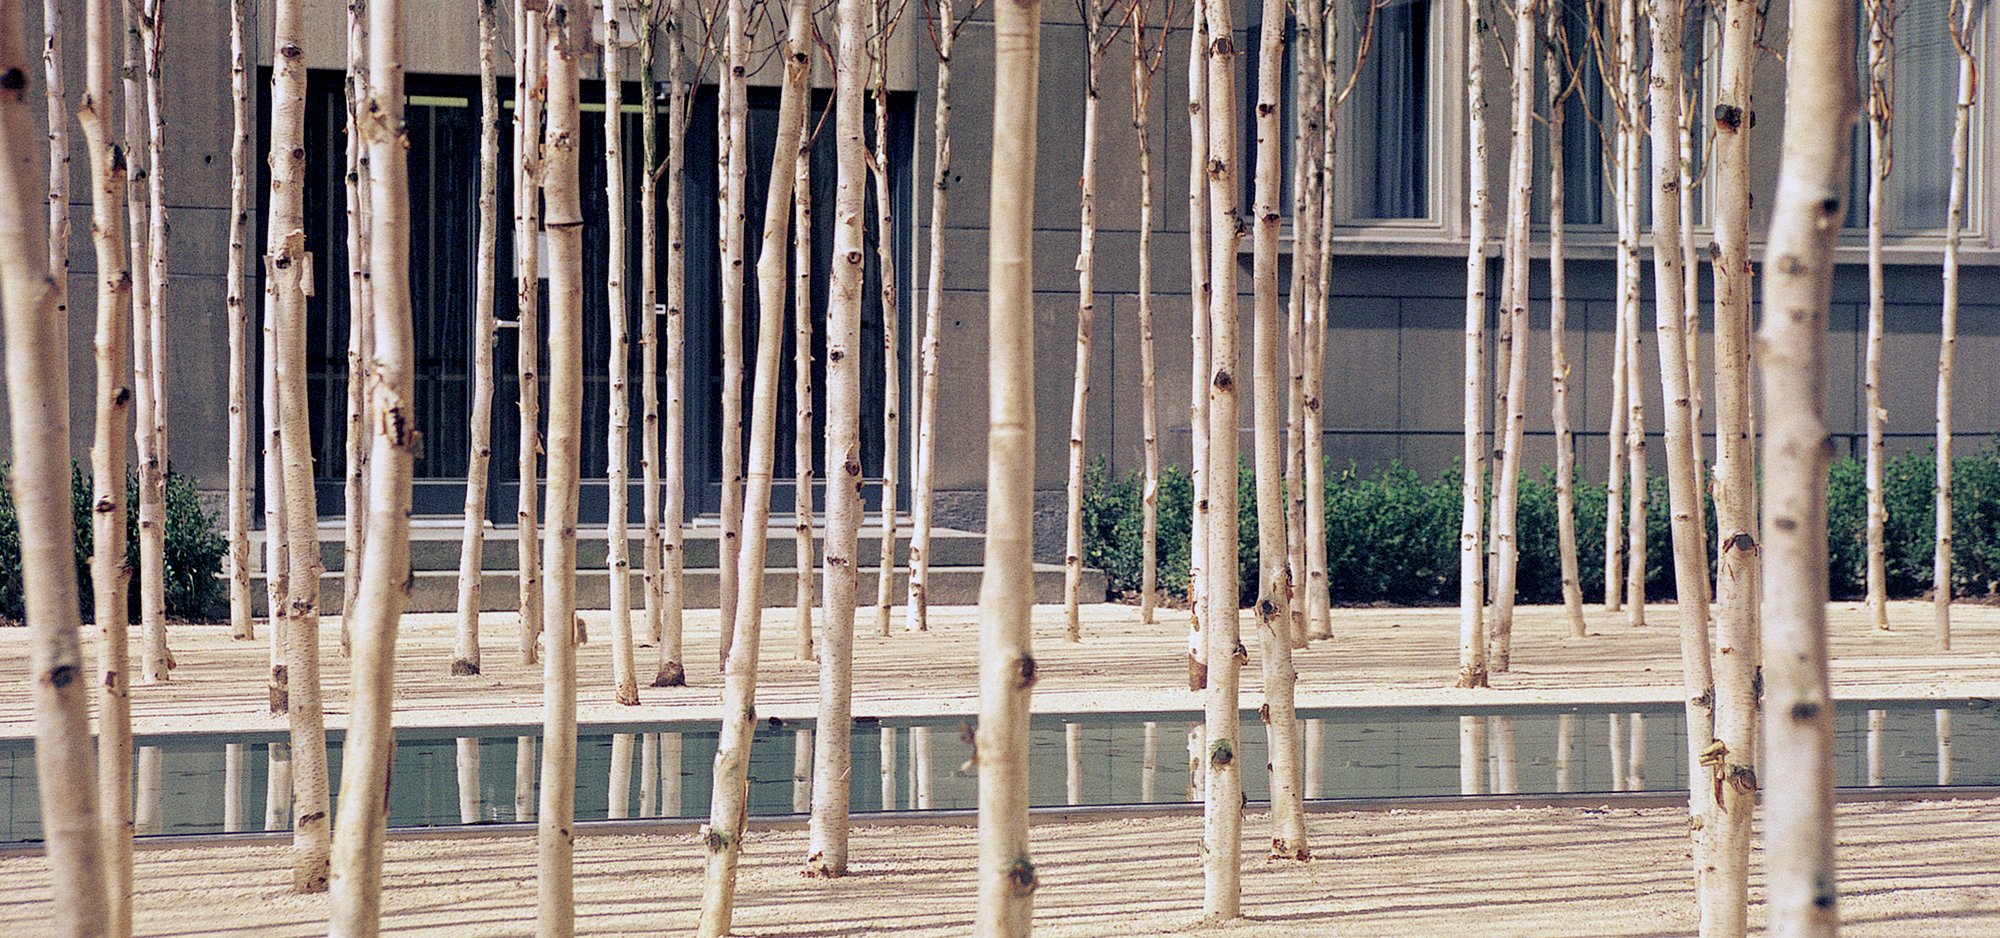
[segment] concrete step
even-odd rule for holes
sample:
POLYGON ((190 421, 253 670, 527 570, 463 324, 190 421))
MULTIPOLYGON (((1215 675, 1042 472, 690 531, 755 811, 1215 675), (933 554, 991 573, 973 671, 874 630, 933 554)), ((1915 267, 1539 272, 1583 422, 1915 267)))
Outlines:
MULTIPOLYGON (((411 564, 414 572, 457 572, 462 551, 462 529, 458 524, 426 520, 411 526, 411 564)), ((977 567, 984 562, 982 534, 934 527, 932 534, 931 556, 933 567, 977 567)), ((720 554, 720 528, 710 518, 689 526, 684 537, 684 565, 691 570, 717 567, 720 554)), ((518 568, 516 527, 487 527, 482 546, 482 570, 511 571, 518 568)), ((767 543, 767 566, 773 570, 795 566, 796 553, 795 529, 787 525, 773 525, 767 543)), ((602 527, 578 530, 578 569, 607 566, 607 531, 602 527)), ((323 524, 320 529, 321 561, 327 572, 344 570, 344 532, 339 526, 323 524)), ((863 527, 857 553, 865 565, 874 566, 880 555, 879 516, 863 527)), ((895 563, 906 566, 908 562, 910 523, 905 518, 898 524, 895 563)), ((644 528, 636 524, 629 530, 631 561, 635 569, 643 564, 644 528)), ((262 531, 253 532, 252 569, 260 572, 263 562, 262 531)), ((823 543, 824 529, 814 528, 814 544, 823 543)))
MULTIPOLYGON (((419 571, 413 573, 408 613, 435 613, 456 611, 458 579, 455 571, 419 571)), ((935 605, 969 605, 977 602, 982 573, 978 565, 932 567, 929 599, 935 605)), ((481 607, 486 612, 509 612, 518 608, 517 576, 513 570, 489 570, 483 574, 481 607)), ((580 565, 577 574, 577 601, 579 609, 600 610, 609 608, 609 573, 600 565, 580 565)), ((687 608, 716 608, 718 601, 719 572, 712 567, 684 571, 687 608)), ((767 608, 792 607, 795 597, 795 569, 773 567, 766 572, 765 601, 767 608)), ((1037 564, 1034 569, 1036 603, 1063 602, 1063 571, 1059 565, 1037 564)), ((342 612, 343 576, 330 570, 321 579, 321 612, 332 615, 342 612)), ((1094 603, 1106 600, 1106 580, 1101 571, 1086 568, 1082 585, 1083 601, 1094 603)), ((876 594, 876 570, 871 563, 858 571, 858 594, 866 606, 876 594)), ((907 595, 907 568, 896 570, 893 597, 900 606, 907 595)), ((255 577, 252 593, 257 616, 267 614, 261 574, 255 577)), ((634 573, 631 578, 634 610, 642 608, 643 574, 634 573)), ((816 570, 815 593, 820 581, 816 570)))

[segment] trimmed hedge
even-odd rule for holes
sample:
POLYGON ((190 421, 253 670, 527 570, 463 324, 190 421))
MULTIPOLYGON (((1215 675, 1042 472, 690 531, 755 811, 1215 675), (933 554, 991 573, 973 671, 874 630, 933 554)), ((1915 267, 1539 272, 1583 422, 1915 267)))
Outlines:
MULTIPOLYGON (((1325 490, 1327 555, 1334 602, 1444 603, 1456 601, 1462 476, 1456 466, 1429 478, 1394 462, 1383 469, 1327 471, 1325 490)), ((2000 593, 2000 448, 1958 459, 1954 465, 1954 592, 1965 595, 2000 593)), ((1931 583, 1934 458, 1926 451, 1893 458, 1885 463, 1889 588, 1892 596, 1921 596, 1931 583)), ((1114 592, 1137 592, 1140 574, 1141 477, 1112 478, 1101 459, 1087 471, 1084 516, 1086 562, 1105 571, 1114 592)), ((1520 602, 1551 603, 1561 601, 1554 473, 1545 469, 1522 476, 1519 495, 1520 602)), ((1829 480, 1829 575, 1834 597, 1860 596, 1865 583, 1865 494, 1862 463, 1846 458, 1834 463, 1829 480)), ((1185 595, 1192 484, 1183 469, 1163 469, 1159 498, 1158 584, 1168 594, 1185 595)), ((1574 485, 1580 577, 1586 601, 1602 601, 1606 489, 1601 481, 1579 478, 1574 485)), ((1647 515, 1648 596, 1656 600, 1674 597, 1667 480, 1656 476, 1649 481, 1647 515)), ((1253 474, 1245 466, 1240 478, 1239 594, 1247 603, 1255 594, 1257 555, 1253 474)), ((1705 517, 1713 545, 1713 501, 1705 497, 1705 517)))
MULTIPOLYGON (((165 598, 168 615, 182 619, 214 620, 226 613, 226 588, 221 578, 227 544, 218 531, 217 519, 202 507, 192 478, 168 470, 166 491, 165 598)), ((0 516, 0 618, 18 621, 23 615, 23 590, 18 527, 11 484, 11 463, 0 465, 0 516)), ((73 463, 71 483, 77 575, 83 615, 88 621, 94 613, 89 562, 93 549, 91 480, 87 470, 73 463)), ((126 484, 127 520, 127 564, 133 575, 128 614, 138 618, 137 475, 128 473, 126 484)))

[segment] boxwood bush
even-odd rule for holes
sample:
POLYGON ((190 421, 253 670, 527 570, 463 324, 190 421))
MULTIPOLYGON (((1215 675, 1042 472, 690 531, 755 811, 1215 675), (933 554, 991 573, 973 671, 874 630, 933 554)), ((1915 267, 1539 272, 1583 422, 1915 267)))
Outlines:
MULTIPOLYGON (((1373 470, 1329 468, 1325 476, 1326 542, 1332 598, 1339 603, 1450 603, 1457 598, 1461 474, 1456 467, 1428 477, 1397 463, 1373 470)), ((1930 588, 1933 552, 1935 462, 1930 450, 1895 457, 1885 462, 1886 539, 1890 594, 1901 597, 1921 596, 1930 588)), ((1962 596, 2000 593, 2000 449, 1992 449, 1954 461, 1954 591, 1962 596)), ((1084 511, 1086 562, 1105 571, 1114 592, 1136 592, 1140 584, 1141 477, 1113 478, 1101 459, 1087 471, 1084 511)), ((1554 472, 1544 469, 1523 474, 1519 491, 1520 601, 1549 604, 1561 600, 1554 472)), ((1830 585, 1836 599, 1861 595, 1865 582, 1865 489, 1861 462, 1845 458, 1832 464, 1828 492, 1830 585)), ((1158 572, 1161 590, 1173 595, 1186 594, 1192 489, 1184 469, 1164 469, 1159 492, 1158 572)), ((1601 480, 1579 478, 1574 485, 1580 577, 1586 601, 1602 601, 1606 489, 1601 480)), ((1648 551, 1647 592, 1654 600, 1674 597, 1668 488, 1664 477, 1649 480, 1646 520, 1648 551)), ((1247 603, 1255 594, 1257 555, 1253 474, 1246 465, 1240 474, 1239 594, 1247 603)), ((1713 577, 1714 504, 1704 496, 1713 577)))
MULTIPOLYGON (((227 546, 217 529, 217 519, 202 508, 193 480, 169 469, 167 477, 165 564, 165 598, 168 615, 178 618, 204 620, 219 618, 226 610, 226 587, 220 578, 227 546)), ((11 464, 0 464, 0 509, 0 618, 18 621, 24 613, 19 535, 11 482, 11 464)), ((89 562, 93 548, 90 475, 84 468, 73 464, 71 481, 76 567, 83 615, 88 619, 94 615, 89 562)), ((127 518, 127 564, 133 572, 133 587, 129 590, 129 615, 138 616, 137 481, 135 474, 128 474, 126 484, 127 518)))

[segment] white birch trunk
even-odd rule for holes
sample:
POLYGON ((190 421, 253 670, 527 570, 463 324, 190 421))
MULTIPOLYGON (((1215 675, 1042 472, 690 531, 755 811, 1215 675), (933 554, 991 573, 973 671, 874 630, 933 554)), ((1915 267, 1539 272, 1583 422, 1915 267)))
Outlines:
POLYGON ((1081 642, 1080 608, 1083 555, 1082 515, 1088 399, 1090 390, 1092 335, 1095 313, 1095 276, 1097 141, 1101 67, 1105 43, 1100 39, 1103 11, 1100 0, 1082 0, 1086 54, 1082 143, 1083 151, 1079 195, 1080 246, 1075 263, 1078 284, 1076 344, 1067 455, 1064 573, 1066 641, 1081 642))
POLYGON ((826 344, 827 441, 824 456, 826 516, 822 563, 822 616, 819 697, 806 875, 832 878, 846 875, 850 802, 852 670, 861 481, 859 343, 865 244, 864 225, 866 178, 863 109, 866 87, 868 15, 864 0, 841 0, 837 13, 839 31, 836 58, 835 126, 838 169, 826 344))
POLYGON ((1255 162, 1255 223, 1253 249, 1254 335, 1253 363, 1255 471, 1259 541, 1260 595, 1257 606, 1259 658, 1262 674, 1272 813, 1271 858, 1310 860, 1305 830, 1294 694, 1298 674, 1291 658, 1295 632, 1290 601, 1287 501, 1284 490, 1285 460, 1280 399, 1290 383, 1279 362, 1284 324, 1280 309, 1278 264, 1281 135, 1278 109, 1283 71, 1285 15, 1284 0, 1264 0, 1260 33, 1255 162))
POLYGON ((654 687, 684 686, 685 678, 683 647, 685 465, 685 253, 684 234, 685 140, 689 118, 688 87, 684 73, 682 9, 677 0, 670 0, 665 22, 673 40, 667 44, 668 112, 665 164, 668 255, 665 309, 666 323, 664 370, 665 400, 662 473, 662 571, 660 589, 662 628, 654 687))
MULTIPOLYGON (((1557 505, 1559 563, 1565 620, 1570 637, 1581 638, 1586 634, 1576 534, 1575 486, 1575 448, 1569 399, 1570 377, 1566 328, 1568 309, 1566 253, 1566 231, 1565 168, 1563 159, 1550 159, 1548 171, 1548 248, 1550 315, 1551 416, 1555 442, 1555 489, 1557 505)), ((1571 87, 1558 88, 1557 77, 1565 75, 1564 17, 1558 12, 1545 17, 1547 36, 1545 50, 1547 150, 1561 153, 1566 105, 1571 87)))
POLYGON ((1883 258, 1887 179, 1890 165, 1889 134, 1893 110, 1892 23, 1895 13, 1893 0, 1863 0, 1864 17, 1868 28, 1866 60, 1867 91, 1865 104, 1869 144, 1867 208, 1868 302, 1863 379, 1866 444, 1865 467, 1866 514, 1865 533, 1865 603, 1875 628, 1887 631, 1885 530, 1887 515, 1883 489, 1885 457, 1883 431, 1887 416, 1882 397, 1882 360, 1886 285, 1883 258))
POLYGON ((250 514, 254 481, 250 440, 252 435, 248 397, 250 359, 248 307, 245 300, 245 256, 249 210, 249 155, 251 124, 245 32, 247 28, 246 0, 230 0, 232 118, 229 244, 225 275, 229 360, 228 397, 228 503, 226 508, 230 615, 233 638, 255 640, 251 587, 250 514))
POLYGON ((475 280, 474 362, 467 476, 457 602, 457 621, 451 673, 458 676, 479 675, 481 668, 479 628, 481 615, 485 525, 491 448, 494 369, 496 263, 499 106, 495 52, 497 41, 497 0, 479 0, 481 107, 479 225, 475 280))
POLYGON ((873 62, 874 148, 869 167, 875 193, 879 295, 884 348, 882 479, 879 504, 881 520, 876 586, 877 633, 889 636, 896 565, 897 515, 901 444, 901 369, 893 207, 889 176, 889 121, 887 80, 890 40, 902 7, 892 14, 890 0, 876 0, 872 5, 875 27, 873 33, 873 62))
POLYGON ((794 337, 794 657, 806 662, 816 659, 814 627, 816 542, 813 532, 815 510, 814 495, 814 409, 811 371, 813 326, 812 293, 812 240, 811 137, 801 136, 794 187, 792 246, 795 270, 792 296, 794 337))
POLYGON ((343 521, 343 601, 339 627, 340 649, 344 657, 351 654, 351 620, 359 595, 361 557, 365 549, 370 425, 368 391, 373 353, 372 280, 369 243, 372 195, 368 154, 361 140, 360 115, 368 94, 368 0, 348 0, 347 9, 345 97, 345 170, 344 174, 349 326, 347 351, 345 467, 343 521))
POLYGON ((123 82, 125 151, 130 169, 127 192, 128 250, 131 279, 133 430, 138 502, 139 605, 142 641, 141 667, 145 684, 167 681, 172 665, 166 643, 163 581, 164 508, 152 499, 152 477, 163 472, 164 455, 158 451, 159 438, 152 432, 158 410, 164 405, 158 398, 159 385, 153 372, 157 360, 151 348, 156 337, 151 322, 152 266, 150 258, 150 161, 140 157, 147 131, 143 81, 144 12, 139 2, 128 3, 125 10, 126 43, 123 82))
MULTIPOLYGON (((39 146, 11 147, 0 163, 0 310, 4 310, 6 381, 14 459, 11 475, 19 535, 25 607, 30 636, 27 649, 35 730, 35 773, 53 904, 51 934, 80 937, 105 934, 108 923, 97 787, 89 725, 89 675, 80 644, 80 606, 75 568, 70 478, 70 428, 67 317, 60 314, 63 292, 49 266, 46 172, 39 146)), ((0 71, 26 83, 29 73, 24 3, 0 8, 0 71)), ((25 90, 0 96, 0 130, 9 141, 33 141, 33 117, 25 90)))
POLYGON ((1497 673, 1511 669, 1511 638, 1519 566, 1518 507, 1526 415, 1529 322, 1527 293, 1531 243, 1529 226, 1532 193, 1533 49, 1537 36, 1533 0, 1516 0, 1514 5, 1515 37, 1510 74, 1510 137, 1507 215, 1504 247, 1502 311, 1513 339, 1504 346, 1508 352, 1503 435, 1492 522, 1496 553, 1492 591, 1493 612, 1489 667, 1497 673))
MULTIPOLYGON (((334 847, 330 936, 374 936, 380 932, 383 870, 393 752, 394 675, 400 619, 409 599, 409 520, 414 463, 422 443, 414 411, 416 355, 410 291, 408 137, 404 124, 404 8, 402 0, 373 0, 369 8, 367 98, 360 129, 368 153, 369 233, 373 359, 368 368, 370 433, 367 530, 356 605, 347 609, 344 619, 352 622, 353 661, 347 734, 343 746, 342 787, 334 847)), ((490 27, 494 0, 483 0, 481 17, 490 27)))
POLYGON ((329 798, 320 672, 319 617, 320 559, 310 434, 309 393, 306 385, 307 293, 310 288, 312 256, 306 251, 303 213, 305 76, 303 8, 296 0, 286 0, 278 5, 275 31, 278 65, 273 69, 269 217, 266 224, 266 300, 275 311, 277 345, 273 350, 280 426, 283 512, 290 570, 283 607, 293 770, 293 889, 300 893, 326 890, 330 849, 329 798))
MULTIPOLYGON (((1154 56, 1145 34, 1143 5, 1134 4, 1129 14, 1132 25, 1132 121, 1139 152, 1140 193, 1138 251, 1138 324, 1140 348, 1140 394, 1143 473, 1142 493, 1140 618, 1144 624, 1153 624, 1157 602, 1157 540, 1160 461, 1158 439, 1152 269, 1153 192, 1150 117, 1153 76, 1161 57, 1154 56)), ((1163 28, 1161 49, 1163 53, 1168 34, 1163 28)))
MULTIPOLYGON (((1485 445, 1484 441, 1485 325, 1487 286, 1488 191, 1483 50, 1478 42, 1469 43, 1466 53, 1470 192, 1464 338, 1463 443, 1459 589, 1460 622, 1458 687, 1487 687, 1488 669, 1483 617, 1484 573, 1481 539, 1483 534, 1485 445)), ((1478 0, 1467 0, 1469 16, 1479 18, 1478 0)))
POLYGON ((1642 356, 1640 241, 1640 194, 1643 188, 1641 160, 1642 70, 1637 40, 1640 32, 1638 0, 1621 0, 1619 43, 1621 99, 1625 108, 1619 143, 1625 154, 1619 167, 1624 182, 1620 192, 1621 222, 1620 249, 1627 275, 1620 285, 1624 329, 1626 381, 1626 507, 1625 512, 1626 616, 1630 627, 1645 625, 1648 495, 1649 470, 1646 453, 1642 356))
POLYGON ((924 6, 936 41, 937 58, 933 128, 932 185, 924 317, 918 397, 918 426, 912 511, 913 521, 909 559, 907 630, 928 631, 928 596, 936 442, 936 416, 939 379, 945 252, 944 243, 947 205, 952 170, 950 133, 952 61, 958 26, 953 0, 938 0, 936 7, 924 6))
POLYGON ((743 515, 743 370, 744 230, 747 214, 747 75, 750 45, 755 39, 746 20, 748 0, 723 0, 724 6, 718 137, 718 158, 721 282, 720 322, 721 338, 721 474, 718 588, 720 625, 719 668, 726 671, 735 633, 743 515))
POLYGON ((138 428, 148 434, 139 465, 139 528, 141 567, 141 610, 146 626, 144 666, 148 682, 165 682, 175 663, 168 646, 165 603, 166 475, 168 470, 166 377, 167 373, 165 308, 169 230, 165 200, 164 117, 161 63, 164 53, 159 0, 147 0, 140 17, 147 131, 147 261, 150 266, 145 315, 152 403, 145 425, 138 428))
POLYGON ((987 516, 986 550, 980 595, 980 707, 973 760, 978 772, 979 824, 975 933, 986 938, 1024 938, 1030 933, 1037 876, 1029 851, 1029 734, 1031 694, 1037 671, 1032 650, 1032 531, 1035 423, 1032 247, 1041 10, 1040 0, 998 4, 993 10, 995 53, 993 126, 1011 128, 993 139, 994 176, 990 192, 987 516))
MULTIPOLYGON (((126 223, 127 164, 115 122, 117 94, 112 73, 114 19, 109 0, 89 0, 84 9, 85 91, 77 112, 89 158, 91 189, 91 231, 96 269, 96 326, 93 341, 96 368, 95 429, 91 453, 93 480, 93 554, 90 560, 94 617, 100 640, 96 793, 98 834, 105 865, 105 934, 119 938, 131 935, 132 829, 129 606, 128 593, 131 571, 127 561, 127 422, 131 408, 128 311, 131 300, 126 223)), ((240 149, 235 154, 233 180, 240 194, 244 175, 240 149)), ((236 296, 234 327, 242 327, 241 295, 236 296)), ((242 354, 245 338, 232 334, 233 350, 242 354)), ((241 259, 233 259, 238 277, 234 282, 240 291, 241 259)), ((235 81, 244 82, 240 55, 235 81)), ((240 248, 240 225, 234 225, 236 245, 240 248)), ((245 138, 239 133, 233 144, 241 148, 245 138)), ((231 397, 240 412, 241 394, 231 397)), ((247 569, 240 575, 247 594, 247 569)))
POLYGON ((1838 928, 1833 805, 1833 703, 1828 685, 1825 620, 1828 595, 1825 492, 1827 467, 1827 315, 1834 249, 1844 208, 1852 125, 1856 112, 1852 5, 1821 1, 1793 7, 1787 57, 1784 145, 1766 255, 1759 365, 1766 410, 1763 541, 1770 575, 1763 581, 1763 620, 1768 661, 1764 685, 1768 704, 1763 751, 1767 931, 1776 936, 1834 935, 1838 928))
POLYGON ((1207 85, 1208 36, 1206 14, 1197 8, 1190 31, 1189 74, 1189 224, 1191 327, 1191 392, 1190 411, 1192 516, 1189 555, 1189 580, 1188 689, 1199 692, 1207 686, 1207 642, 1203 627, 1207 614, 1207 540, 1211 514, 1208 498, 1208 459, 1209 439, 1208 388, 1212 375, 1209 307, 1212 299, 1209 247, 1210 214, 1206 170, 1208 146, 1207 85))
POLYGON ((546 215, 550 279, 549 377, 549 454, 546 525, 542 533, 542 651, 544 682, 544 719, 538 818, 538 935, 567 938, 575 929, 573 868, 577 730, 576 719, 575 563, 583 388, 583 217, 580 205, 578 59, 589 46, 588 3, 573 8, 567 0, 549 0, 545 22, 547 122, 541 179, 546 215))
POLYGON ((1960 285, 1959 256, 1967 197, 1971 107, 1976 95, 1977 67, 1972 50, 1974 25, 1979 6, 1966 0, 1952 0, 1952 38, 1960 63, 1952 145, 1952 176, 1950 184, 1942 280, 1943 288, 1936 410, 1936 533, 1933 572, 1933 625, 1935 646, 1940 650, 1951 649, 1951 626, 1953 525, 1952 502, 1952 419, 1953 379, 1960 285))
POLYGON ((1240 638, 1240 614, 1236 577, 1238 566, 1238 375, 1237 251, 1243 232, 1238 212, 1236 107, 1234 30, 1231 0, 1210 0, 1205 11, 1208 26, 1207 111, 1209 127, 1207 168, 1210 216, 1210 340, 1208 488, 1210 508, 1207 559, 1212 582, 1208 584, 1206 632, 1209 668, 1205 700, 1204 837, 1201 855, 1204 867, 1204 916, 1222 921, 1240 916, 1242 794, 1239 706, 1240 669, 1247 656, 1240 638))
POLYGON ((624 166, 620 21, 617 3, 601 3, 605 39, 601 54, 601 76, 604 88, 604 124, 607 221, 606 270, 609 359, 607 365, 609 405, 607 443, 607 560, 612 637, 612 663, 615 701, 623 706, 639 704, 632 619, 630 553, 628 532, 630 407, 629 380, 629 315, 626 286, 627 236, 624 166))
POLYGON ((1296 643, 1331 636, 1324 560, 1323 479, 1313 463, 1321 458, 1320 448, 1313 445, 1313 436, 1319 432, 1317 375, 1325 299, 1321 286, 1324 236, 1320 223, 1324 193, 1326 76, 1322 22, 1328 7, 1320 0, 1306 0, 1296 10, 1296 54, 1299 64, 1299 118, 1295 144, 1293 219, 1296 233, 1288 319, 1291 392, 1288 407, 1287 491, 1292 607, 1296 643), (1320 501, 1321 516, 1316 517, 1313 502, 1320 501), (1316 552, 1315 537, 1323 544, 1316 552))
POLYGON ((739 562, 735 641, 729 650, 723 699, 723 718, 714 764, 710 820, 704 831, 708 859, 698 934, 710 938, 730 932, 738 864, 747 823, 751 748, 755 731, 755 699, 760 651, 766 553, 775 452, 779 374, 784 336, 788 220, 792 211, 797 162, 809 89, 811 8, 806 0, 790 0, 785 72, 756 273, 759 305, 747 482, 744 492, 743 543, 739 562))
POLYGON ((538 662, 538 640, 543 620, 543 592, 538 543, 541 438, 540 373, 540 250, 542 237, 541 178, 543 157, 542 114, 546 91, 542 88, 543 6, 533 0, 518 0, 515 9, 515 217, 517 376, 519 422, 517 524, 519 652, 522 665, 538 662))
MULTIPOLYGON (((658 105, 656 64, 656 0, 643 0, 638 40, 641 65, 641 171, 639 175, 640 234, 639 303, 641 360, 641 443, 642 511, 644 528, 642 553, 643 599, 647 642, 660 645, 664 632, 663 585, 663 539, 660 465, 662 450, 659 381, 660 360, 658 242, 658 105)), ((646 736, 647 744, 657 746, 657 733, 646 736)), ((642 779, 655 763, 646 759, 642 779)))

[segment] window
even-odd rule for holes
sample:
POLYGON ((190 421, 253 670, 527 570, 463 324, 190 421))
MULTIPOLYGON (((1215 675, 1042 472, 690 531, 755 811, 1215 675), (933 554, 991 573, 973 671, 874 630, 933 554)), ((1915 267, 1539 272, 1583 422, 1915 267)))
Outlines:
MULTIPOLYGON (((1891 56, 1892 107, 1889 140, 1890 168, 1884 185, 1885 230, 1914 233, 1941 231, 1947 224, 1952 145, 1959 63, 1950 28, 1950 3, 1900 3, 1896 5, 1891 56)), ((1868 226, 1870 135, 1865 118, 1856 125, 1847 227, 1858 228, 1868 226)), ((1857 62, 1865 93, 1868 26, 1863 12, 1857 28, 1857 62)), ((1978 179, 1979 136, 1975 124, 1969 179, 1978 179)))
MULTIPOLYGON (((1341 112, 1340 163, 1346 169, 1341 216, 1346 221, 1410 220, 1436 218, 1430 147, 1434 126, 1433 39, 1436 33, 1434 0, 1388 0, 1377 12, 1372 44, 1354 89, 1341 112)), ((1353 64, 1366 23, 1365 13, 1345 8, 1339 15, 1341 58, 1332 81, 1342 81, 1353 64)))

